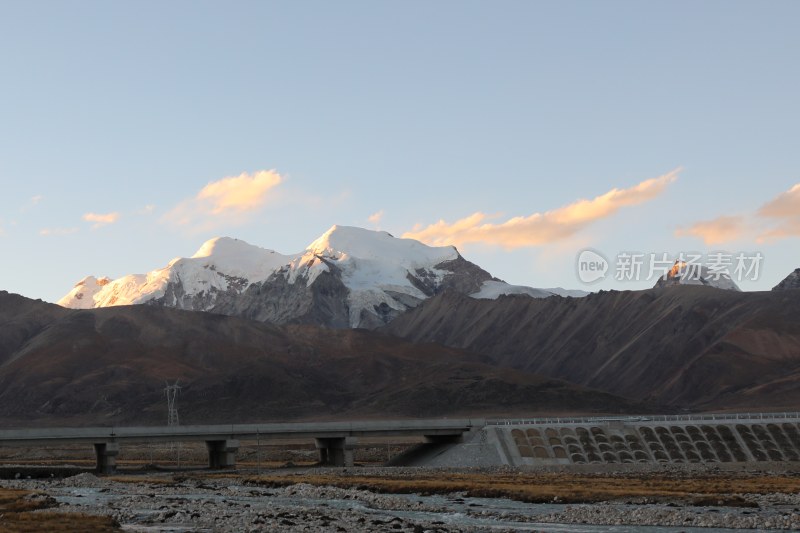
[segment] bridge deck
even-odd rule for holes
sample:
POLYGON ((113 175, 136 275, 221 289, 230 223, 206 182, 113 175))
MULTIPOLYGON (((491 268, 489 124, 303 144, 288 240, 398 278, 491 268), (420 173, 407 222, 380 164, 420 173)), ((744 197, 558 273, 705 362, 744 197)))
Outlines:
POLYGON ((429 436, 454 436, 484 425, 484 419, 447 419, 437 420, 425 419, 421 420, 280 423, 262 424, 210 425, 182 426, 55 428, 10 429, 0 430, 0 446, 31 445, 44 445, 52 443, 134 442, 138 443, 180 441, 214 441, 230 439, 248 440, 257 438, 267 440, 311 438, 324 439, 351 437, 429 436))

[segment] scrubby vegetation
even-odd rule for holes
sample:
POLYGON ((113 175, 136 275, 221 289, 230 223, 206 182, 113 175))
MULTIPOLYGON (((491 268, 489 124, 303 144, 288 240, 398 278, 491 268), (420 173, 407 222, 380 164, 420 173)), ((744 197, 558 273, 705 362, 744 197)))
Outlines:
POLYGON ((737 494, 797 493, 800 489, 800 477, 773 475, 754 476, 729 473, 696 477, 668 476, 651 473, 643 474, 605 475, 551 473, 454 473, 444 476, 439 473, 427 473, 390 475, 343 475, 339 473, 309 473, 290 475, 266 475, 249 477, 246 481, 265 486, 280 487, 300 483, 362 489, 384 493, 405 493, 434 494, 462 492, 471 497, 504 497, 532 503, 559 502, 584 503, 604 501, 645 498, 653 500, 679 499, 700 504, 710 502, 735 505, 738 500, 737 494))
POLYGON ((0 533, 37 533, 45 531, 50 532, 102 533, 119 531, 119 526, 112 518, 101 516, 94 516, 74 513, 42 512, 33 512, 53 507, 56 503, 52 498, 29 491, 14 489, 0 489, 0 533))

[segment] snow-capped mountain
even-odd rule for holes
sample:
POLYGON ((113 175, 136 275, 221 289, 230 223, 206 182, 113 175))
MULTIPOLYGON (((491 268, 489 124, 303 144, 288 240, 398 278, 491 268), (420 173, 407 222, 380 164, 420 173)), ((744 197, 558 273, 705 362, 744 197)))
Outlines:
POLYGON ((796 289, 800 289, 800 268, 797 268, 792 272, 772 289, 773 291, 784 290, 796 289))
POLYGON ((550 291, 510 285, 494 278, 486 271, 466 260, 452 246, 432 247, 415 240, 396 238, 385 232, 342 226, 334 226, 300 253, 287 255, 254 246, 240 240, 225 237, 209 240, 191 258, 176 258, 165 267, 146 274, 128 275, 118 279, 86 277, 57 303, 72 308, 88 308, 136 304, 146 304, 213 312, 278 323, 311 323, 337 327, 378 327, 429 297, 444 290, 452 290, 479 298, 496 298, 503 294, 527 294, 534 297, 549 297, 562 289, 550 291))
POLYGON ((741 291, 735 283, 725 271, 713 272, 707 267, 699 264, 692 264, 678 260, 667 273, 659 278, 654 286, 656 288, 683 285, 703 285, 726 290, 741 291))

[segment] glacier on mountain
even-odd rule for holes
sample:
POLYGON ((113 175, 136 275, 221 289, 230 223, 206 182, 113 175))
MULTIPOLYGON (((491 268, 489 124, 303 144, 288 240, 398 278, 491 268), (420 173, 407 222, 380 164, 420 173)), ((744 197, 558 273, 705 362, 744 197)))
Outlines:
MULTIPOLYGON (((82 309, 120 305, 146 304, 226 314, 279 323, 312 323, 335 327, 378 327, 429 297, 444 290, 452 290, 478 298, 496 298, 502 294, 525 294, 535 297, 548 297, 564 289, 545 290, 511 285, 494 278, 486 271, 463 258, 453 246, 432 247, 412 239, 396 238, 386 232, 343 226, 334 226, 299 253, 286 255, 227 237, 214 238, 206 242, 191 258, 175 258, 163 268, 144 274, 134 274, 115 279, 86 277, 58 302, 62 306, 82 309)), ((582 291, 563 291, 563 295, 583 296, 582 291)))

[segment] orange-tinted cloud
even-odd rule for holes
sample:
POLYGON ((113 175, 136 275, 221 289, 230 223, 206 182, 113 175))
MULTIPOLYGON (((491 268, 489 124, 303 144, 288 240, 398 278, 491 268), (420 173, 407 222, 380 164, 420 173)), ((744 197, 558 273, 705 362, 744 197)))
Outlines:
POLYGON ((643 181, 635 186, 625 189, 613 189, 590 200, 582 199, 557 209, 527 216, 515 217, 498 224, 486 222, 487 214, 478 212, 449 224, 443 220, 425 227, 416 227, 411 231, 405 233, 403 237, 416 239, 432 245, 462 244, 476 242, 502 246, 509 249, 541 245, 558 241, 568 238, 594 222, 611 216, 624 207, 638 205, 656 198, 676 179, 681 169, 676 169, 664 175, 643 181))
POLYGON ((761 206, 757 212, 758 216, 771 222, 778 224, 763 232, 759 237, 759 241, 800 236, 800 182, 787 191, 780 194, 772 200, 761 206))
POLYGON ((40 236, 63 236, 73 234, 79 232, 78 228, 74 227, 68 228, 44 228, 39 231, 40 236))
POLYGON ((758 216, 769 218, 790 218, 800 216, 800 182, 787 191, 780 194, 772 200, 761 206, 757 212, 758 216))
POLYGON ((92 228, 95 229, 99 228, 103 226, 115 223, 120 217, 119 213, 115 212, 103 214, 93 213, 90 212, 83 215, 83 220, 89 222, 94 222, 92 228))
POLYGON ((380 209, 380 211, 374 213, 368 217, 368 221, 376 225, 379 224, 382 219, 384 215, 384 211, 380 209))
POLYGON ((745 217, 736 215, 734 216, 721 216, 711 220, 698 222, 686 228, 679 228, 675 231, 675 235, 679 237, 686 236, 694 236, 702 239, 706 245, 713 245, 737 240, 745 236, 746 230, 745 217))
POLYGON ((237 176, 227 177, 207 184, 195 196, 180 203, 162 217, 162 221, 181 226, 191 226, 197 229, 207 229, 221 224, 240 223, 246 219, 246 215, 261 208, 269 198, 268 192, 282 182, 283 178, 275 170, 262 170, 251 174, 243 173, 237 176))
POLYGON ((698 222, 686 228, 678 228, 675 232, 675 236, 692 236, 700 238, 708 245, 717 244, 742 239, 753 240, 757 242, 763 242, 767 240, 800 236, 800 182, 764 204, 753 213, 720 216, 712 220, 698 222))

